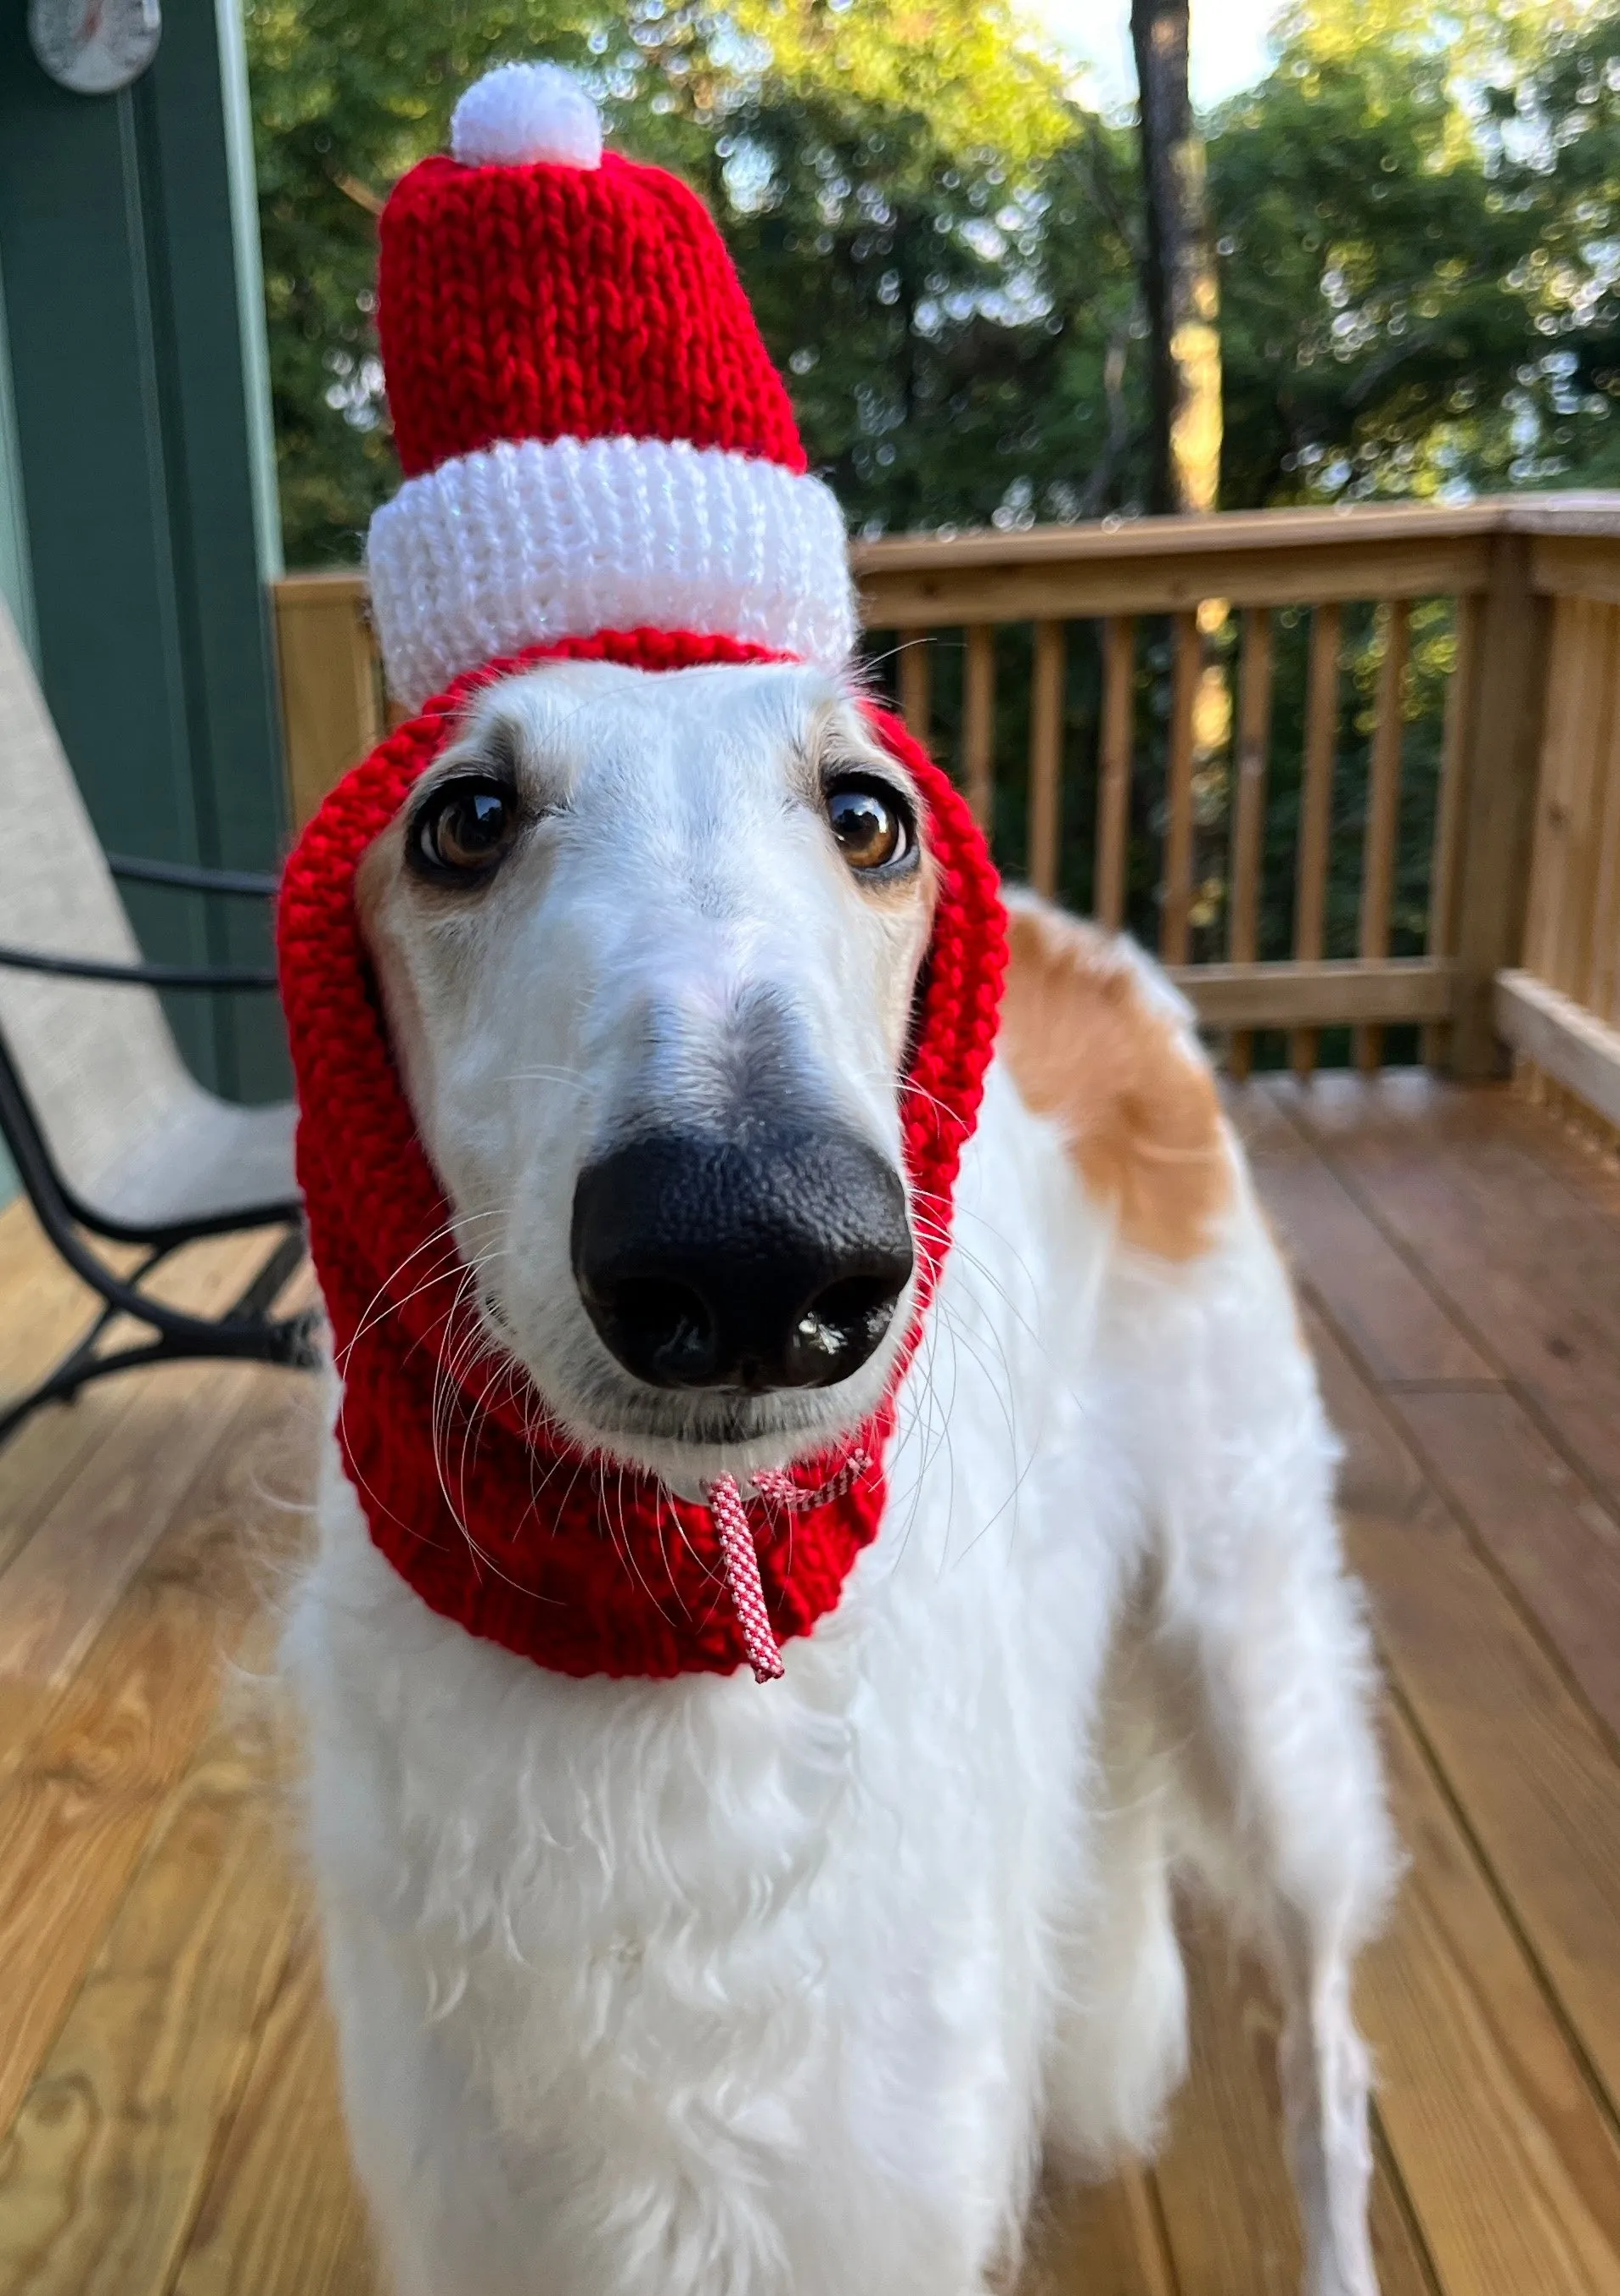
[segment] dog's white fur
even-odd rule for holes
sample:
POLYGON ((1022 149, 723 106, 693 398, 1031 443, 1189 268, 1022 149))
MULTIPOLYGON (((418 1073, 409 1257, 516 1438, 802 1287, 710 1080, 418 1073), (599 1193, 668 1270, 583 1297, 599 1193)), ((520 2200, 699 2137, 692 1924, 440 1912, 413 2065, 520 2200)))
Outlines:
MULTIPOLYGON (((1286 2011, 1283 2073, 1314 2296, 1371 2296, 1365 2055, 1349 2012, 1350 1956, 1381 1916, 1394 1865, 1371 1725, 1369 1645, 1331 1512, 1334 1448, 1279 1261, 1230 1138, 1229 1190, 1210 1250, 1176 1264, 1134 1245, 1080 1179, 1058 1122, 1032 1114, 998 1062, 958 1188, 954 1249, 903 1398, 885 1521, 834 1613, 787 1652, 784 1682, 692 1675, 670 1684, 561 1679, 436 1619, 377 1554, 329 1446, 314 1562, 285 1641, 308 1733, 308 1821, 353 2142, 399 2296, 965 2296, 1011 2253, 1042 2146, 1089 2171, 1151 2144, 1187 2054, 1172 1880, 1210 1888, 1268 1961, 1286 2011)), ((566 1259, 573 1178, 593 1145, 649 1111, 701 1119, 755 1088, 749 1039, 761 1010, 795 1086, 898 1154, 897 1070, 929 887, 873 895, 851 878, 818 808, 824 757, 876 758, 851 705, 819 674, 781 668, 641 674, 572 665, 498 687, 439 775, 498 746, 516 758, 534 821, 489 889, 465 899, 414 885, 391 831, 366 863, 365 911, 398 1051, 491 1325, 574 1432, 691 1489, 719 1468, 778 1464, 858 1421, 889 1369, 888 1349, 843 1389, 735 1404, 729 1426, 619 1374, 583 1316, 566 1259)), ((1173 1013, 1180 1057, 1201 1060, 1178 999, 1143 957, 1124 949, 1147 1013, 1173 1013)))

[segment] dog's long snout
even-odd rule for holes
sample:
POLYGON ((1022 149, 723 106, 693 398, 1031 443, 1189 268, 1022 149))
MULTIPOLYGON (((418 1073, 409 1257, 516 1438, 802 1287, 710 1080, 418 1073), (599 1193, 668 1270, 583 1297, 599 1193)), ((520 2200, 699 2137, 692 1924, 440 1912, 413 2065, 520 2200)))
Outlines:
POLYGON ((572 1218, 572 1265, 581 1297, 597 1331, 616 1358, 641 1381, 662 1388, 767 1389, 832 1385, 854 1373, 881 1342, 912 1268, 913 1255, 903 1190, 897 1172, 878 1151, 846 1129, 798 1129, 764 1132, 745 1144, 667 1134, 640 1138, 586 1168, 577 1185, 572 1218))

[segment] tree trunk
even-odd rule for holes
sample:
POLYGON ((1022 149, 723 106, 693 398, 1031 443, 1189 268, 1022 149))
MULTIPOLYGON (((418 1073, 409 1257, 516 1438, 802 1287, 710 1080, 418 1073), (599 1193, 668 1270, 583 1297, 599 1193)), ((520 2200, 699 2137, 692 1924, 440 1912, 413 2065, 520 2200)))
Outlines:
POLYGON ((1193 119, 1188 88, 1188 0, 1132 0, 1131 31, 1139 79, 1141 154, 1147 217, 1146 300, 1149 324, 1153 409, 1152 510, 1198 512, 1213 509, 1217 499, 1221 437, 1221 390, 1217 284, 1206 227, 1204 148, 1193 119))

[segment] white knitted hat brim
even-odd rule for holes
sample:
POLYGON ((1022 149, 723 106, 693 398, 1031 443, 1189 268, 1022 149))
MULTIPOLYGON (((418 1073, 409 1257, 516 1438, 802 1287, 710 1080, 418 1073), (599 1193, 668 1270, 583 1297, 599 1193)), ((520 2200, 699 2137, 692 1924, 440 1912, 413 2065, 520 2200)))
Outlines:
POLYGON ((641 627, 686 630, 760 644, 835 670, 848 663, 858 629, 843 524, 835 498, 821 481, 753 457, 676 442, 610 438, 504 443, 448 461, 432 472, 409 480, 372 521, 368 547, 374 615, 391 694, 410 711, 463 673, 493 659, 560 638, 641 627))

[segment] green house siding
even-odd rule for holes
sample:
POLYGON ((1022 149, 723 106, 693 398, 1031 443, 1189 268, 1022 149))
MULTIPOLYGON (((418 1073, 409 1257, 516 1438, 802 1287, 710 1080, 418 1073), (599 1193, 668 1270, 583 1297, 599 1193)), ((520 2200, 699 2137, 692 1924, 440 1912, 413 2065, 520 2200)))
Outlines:
MULTIPOLYGON (((0 14, 0 268, 6 300, 13 415, 37 659, 47 696, 100 833, 110 849, 225 867, 274 867, 284 826, 266 579, 279 564, 241 31, 229 0, 169 0, 157 62, 136 86, 111 98, 81 99, 53 86, 31 58, 21 4, 0 14)), ((258 1099, 285 1089, 284 1054, 270 999, 174 998, 171 1015, 195 1072, 227 1095, 258 1099)), ((267 962, 269 922, 255 906, 130 887, 128 906, 149 955, 179 964, 267 962)))
MULTIPOLYGON (((4 274, 0 271, 0 594, 30 652, 37 652, 32 588, 23 511, 20 452, 16 436, 4 293, 4 274)), ((4 1147, 0 1143, 0 1207, 12 1200, 17 1190, 16 1176, 4 1147)))
POLYGON ((0 593, 30 653, 37 653, 31 574, 28 554, 20 452, 15 422, 5 308, 4 271, 0 268, 0 593))

